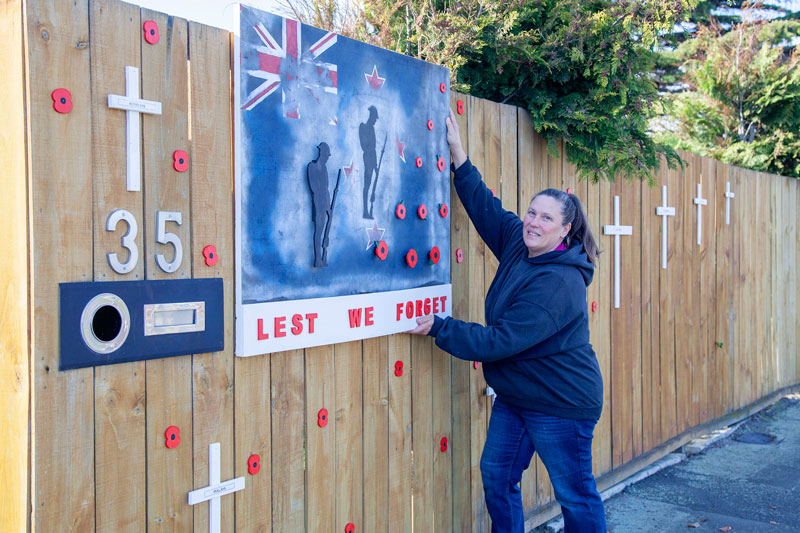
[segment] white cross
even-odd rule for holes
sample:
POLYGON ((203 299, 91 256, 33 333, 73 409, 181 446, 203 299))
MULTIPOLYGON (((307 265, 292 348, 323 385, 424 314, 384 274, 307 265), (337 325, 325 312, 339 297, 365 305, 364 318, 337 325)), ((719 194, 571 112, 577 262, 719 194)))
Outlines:
POLYGON ((702 228, 702 215, 701 206, 707 205, 707 199, 702 198, 701 188, 701 184, 699 182, 697 185, 697 197, 692 200, 697 206, 697 244, 701 246, 702 228))
POLYGON ((735 193, 730 191, 730 182, 726 182, 726 190, 724 195, 726 199, 726 225, 729 225, 730 221, 730 199, 735 197, 735 193))
POLYGON ((125 66, 126 86, 126 96, 108 94, 108 108, 126 110, 127 182, 127 191, 141 191, 140 118, 139 113, 161 115, 161 103, 140 99, 139 78, 139 69, 131 66, 125 66))
POLYGON ((209 446, 209 486, 199 489, 193 491, 188 494, 188 505, 194 505, 209 500, 209 529, 210 533, 220 533, 220 497, 241 490, 245 489, 245 478, 241 477, 220 483, 220 443, 211 443, 209 446))
POLYGON ((662 216, 662 269, 667 269, 667 216, 675 216, 676 212, 674 207, 667 206, 667 185, 662 185, 662 206, 656 206, 656 213, 658 216, 662 216))
POLYGON ((620 244, 619 237, 622 235, 632 235, 632 226, 621 226, 619 220, 619 196, 614 196, 614 225, 605 225, 602 232, 606 235, 614 235, 614 279, 615 283, 614 294, 614 308, 620 308, 620 244))

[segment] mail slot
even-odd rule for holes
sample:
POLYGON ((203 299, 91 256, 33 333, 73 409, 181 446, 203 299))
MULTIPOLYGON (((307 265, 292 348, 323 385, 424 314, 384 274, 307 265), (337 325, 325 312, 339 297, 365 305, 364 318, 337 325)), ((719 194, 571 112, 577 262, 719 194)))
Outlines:
POLYGON ((205 331, 205 301, 192 302, 151 304, 144 305, 144 336, 205 331))

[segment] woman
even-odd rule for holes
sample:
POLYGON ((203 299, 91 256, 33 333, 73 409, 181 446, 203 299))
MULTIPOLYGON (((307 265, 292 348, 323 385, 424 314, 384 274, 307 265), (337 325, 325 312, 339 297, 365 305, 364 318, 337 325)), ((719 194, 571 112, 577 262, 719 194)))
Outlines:
POLYGON ((448 141, 453 160, 455 189, 481 237, 500 262, 485 301, 486 326, 430 315, 417 319, 418 326, 411 333, 436 337, 436 345, 458 358, 483 362, 485 380, 497 392, 480 465, 487 507, 491 518, 493 532, 524 532, 524 517, 519 482, 535 451, 548 470, 557 500, 561 506, 567 532, 605 532, 604 508, 592 474, 591 446, 594 428, 603 408, 602 376, 589 339, 586 288, 592 279, 598 249, 578 197, 550 188, 534 196, 523 220, 505 210, 482 181, 479 172, 470 163, 461 144, 459 129, 452 111, 446 120, 448 141))

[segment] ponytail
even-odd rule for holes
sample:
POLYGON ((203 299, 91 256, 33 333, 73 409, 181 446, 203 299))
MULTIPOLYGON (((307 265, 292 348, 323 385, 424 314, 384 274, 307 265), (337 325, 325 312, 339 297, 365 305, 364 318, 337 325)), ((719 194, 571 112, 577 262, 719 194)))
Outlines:
POLYGON ((576 195, 559 190, 550 188, 537 193, 534 198, 541 195, 552 197, 561 203, 562 207, 561 212, 564 226, 571 223, 571 227, 564 240, 564 243, 568 249, 574 239, 582 243, 586 252, 588 258, 592 263, 596 265, 597 257, 601 252, 598 247, 597 243, 589 226, 587 217, 580 200, 576 195))

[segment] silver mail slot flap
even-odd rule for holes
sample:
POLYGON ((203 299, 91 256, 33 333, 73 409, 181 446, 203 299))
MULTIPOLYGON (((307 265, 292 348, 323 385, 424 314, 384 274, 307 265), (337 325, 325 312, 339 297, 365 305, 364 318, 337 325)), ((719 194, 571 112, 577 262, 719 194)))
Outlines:
POLYGON ((199 302, 192 302, 149 304, 144 305, 144 332, 145 336, 205 331, 205 301, 199 302))

